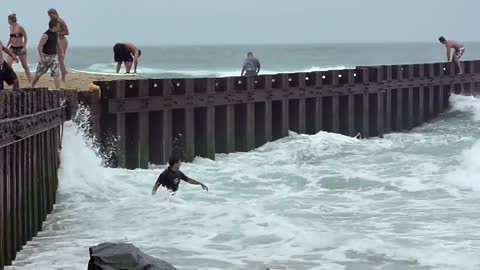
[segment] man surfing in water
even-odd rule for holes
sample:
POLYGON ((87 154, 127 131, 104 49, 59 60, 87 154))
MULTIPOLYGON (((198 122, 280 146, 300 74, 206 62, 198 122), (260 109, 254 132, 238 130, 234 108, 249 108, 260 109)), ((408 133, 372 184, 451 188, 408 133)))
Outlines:
POLYGON ((200 185, 205 191, 208 191, 208 187, 202 183, 198 181, 188 177, 180 171, 181 162, 179 158, 175 157, 171 157, 169 160, 169 167, 162 172, 159 176, 152 190, 152 195, 155 195, 157 190, 161 185, 171 191, 176 192, 179 187, 180 179, 190 184, 196 185, 200 185))

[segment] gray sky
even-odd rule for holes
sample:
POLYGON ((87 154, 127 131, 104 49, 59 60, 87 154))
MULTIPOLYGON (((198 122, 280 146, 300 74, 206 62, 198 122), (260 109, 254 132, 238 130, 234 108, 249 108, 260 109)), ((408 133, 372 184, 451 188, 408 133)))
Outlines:
POLYGON ((298 0, 244 0, 240 1, 224 0, 141 0, 132 1, 118 0, 65 0, 61 1, 45 0, 2 0, 0 34, 1 39, 5 41, 8 37, 7 15, 14 12, 29 34, 29 47, 36 46, 40 35, 47 29, 48 21, 47 10, 52 7, 56 8, 69 26, 71 34, 70 38, 70 46, 111 46, 118 41, 130 41, 139 45, 251 44, 278 43, 303 43, 408 42, 412 41, 435 42, 439 35, 463 41, 480 41, 478 14, 480 7, 480 1, 476 0, 298 0))

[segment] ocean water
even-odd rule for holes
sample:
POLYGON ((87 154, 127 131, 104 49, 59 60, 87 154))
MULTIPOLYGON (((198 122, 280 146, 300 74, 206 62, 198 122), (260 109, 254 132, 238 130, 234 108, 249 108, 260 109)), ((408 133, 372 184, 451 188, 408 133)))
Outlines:
MULTIPOLYGON (((260 74, 273 74, 283 72, 316 71, 323 70, 351 68, 361 65, 407 64, 433 62, 444 62, 446 58, 445 47, 434 40, 430 43, 354 44, 298 45, 247 45, 225 46, 155 46, 147 47, 139 46, 142 51, 142 56, 139 63, 138 73, 145 78, 181 78, 239 76, 243 59, 248 51, 253 51, 255 56, 260 60, 262 67, 260 74)), ((113 48, 77 48, 73 47, 68 50, 66 61, 68 67, 75 70, 98 73, 105 73, 114 74, 113 48)), ((466 50, 463 60, 480 59, 480 42, 465 42, 466 50)), ((29 49, 28 56, 31 69, 34 70, 38 59, 35 49, 29 49)), ((22 70, 20 64, 15 64, 15 70, 22 70)))
POLYGON ((452 108, 435 120, 409 132, 388 134, 382 139, 359 140, 336 134, 321 132, 312 136, 290 133, 289 137, 270 143, 250 152, 216 156, 216 161, 198 158, 182 167, 184 173, 207 184, 211 191, 205 192, 198 187, 182 183, 179 191, 173 198, 162 189, 155 197, 149 193, 163 165, 159 164, 147 170, 130 170, 105 168, 79 127, 71 122, 66 123, 61 156, 60 181, 57 204, 45 223, 43 231, 20 252, 11 269, 86 269, 89 257, 88 247, 107 241, 133 243, 149 254, 167 261, 182 270, 267 269, 312 269, 316 270, 369 269, 401 270, 405 269, 466 270, 480 269, 480 98, 452 95, 451 100, 452 108))

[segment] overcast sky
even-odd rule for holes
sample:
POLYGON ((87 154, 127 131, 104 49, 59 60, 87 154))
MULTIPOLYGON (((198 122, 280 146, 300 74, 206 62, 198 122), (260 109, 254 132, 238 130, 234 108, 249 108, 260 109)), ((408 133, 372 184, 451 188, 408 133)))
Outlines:
POLYGON ((1 0, 0 18, 0 37, 4 42, 8 37, 7 14, 16 13, 19 21, 26 29, 30 38, 29 47, 36 46, 41 33, 47 29, 48 22, 47 9, 55 7, 70 27, 70 46, 111 46, 118 41, 130 41, 139 45, 255 44, 287 43, 322 43, 389 42, 435 42, 439 35, 464 41, 480 41, 480 24, 478 20, 479 0, 298 0, 244 0, 240 1, 226 0, 140 0, 133 1, 117 0, 62 0, 1 0))

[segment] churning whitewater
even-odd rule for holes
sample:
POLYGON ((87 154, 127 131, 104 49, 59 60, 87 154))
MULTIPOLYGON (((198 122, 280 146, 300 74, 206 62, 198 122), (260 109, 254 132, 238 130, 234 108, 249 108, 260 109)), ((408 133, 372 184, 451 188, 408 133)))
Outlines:
POLYGON ((11 269, 85 269, 89 258, 88 247, 107 241, 134 243, 146 253, 167 261, 181 270, 248 269, 428 269, 480 269, 480 98, 451 96, 452 109, 438 119, 406 133, 389 134, 382 139, 359 140, 335 134, 321 132, 312 136, 294 134, 250 152, 216 156, 216 161, 198 158, 182 167, 184 173, 206 183, 211 190, 207 194, 198 187, 183 183, 174 197, 163 191, 152 197, 151 189, 163 166, 145 170, 130 170, 103 168, 102 162, 76 125, 68 122, 64 133, 57 206, 44 225, 44 230, 20 252, 11 269))

